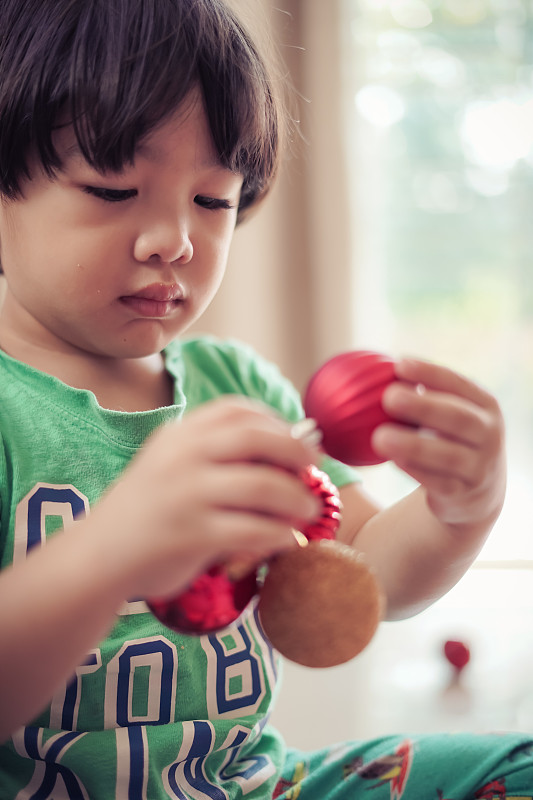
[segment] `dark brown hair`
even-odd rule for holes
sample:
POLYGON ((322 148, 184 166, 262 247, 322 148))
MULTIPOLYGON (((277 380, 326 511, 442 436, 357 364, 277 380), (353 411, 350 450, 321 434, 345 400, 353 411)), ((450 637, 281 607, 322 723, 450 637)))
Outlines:
POLYGON ((80 150, 90 165, 103 172, 116 171, 133 161, 138 143, 177 110, 190 91, 199 85, 215 147, 222 165, 244 176, 238 218, 266 194, 275 174, 279 156, 281 108, 273 80, 255 44, 224 0, 0 0, 0 194, 12 199, 21 195, 21 181, 28 176, 28 155, 33 154, 50 178, 61 165, 52 135, 62 118, 72 122, 80 150))

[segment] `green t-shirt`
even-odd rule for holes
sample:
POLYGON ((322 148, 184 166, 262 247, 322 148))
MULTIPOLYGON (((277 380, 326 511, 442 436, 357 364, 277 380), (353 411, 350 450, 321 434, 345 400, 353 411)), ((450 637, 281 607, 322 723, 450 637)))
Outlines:
MULTIPOLYGON (((70 681, 55 694, 49 707, 30 725, 21 729, 0 750, 0 797, 4 800, 69 798, 155 800, 162 798, 264 798, 272 795, 286 752, 281 737, 266 724, 277 687, 278 659, 263 634, 253 603, 234 624, 215 634, 198 637, 181 636, 159 624, 141 599, 132 598, 118 611, 116 623, 108 637, 89 653, 70 681)), ((303 417, 298 393, 277 369, 241 344, 204 337, 171 344, 165 353, 167 368, 175 382, 175 405, 153 411, 132 413, 101 409, 92 393, 76 389, 0 353, 0 566, 22 559, 70 520, 83 517, 156 427, 221 394, 234 393, 261 399, 291 422, 303 417)), ((322 466, 338 486, 355 480, 353 471, 327 458, 322 466)))

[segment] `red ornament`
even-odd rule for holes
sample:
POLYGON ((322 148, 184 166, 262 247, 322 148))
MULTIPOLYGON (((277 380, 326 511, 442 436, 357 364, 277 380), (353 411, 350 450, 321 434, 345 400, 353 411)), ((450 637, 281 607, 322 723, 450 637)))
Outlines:
POLYGON ((447 640, 443 647, 445 657, 455 670, 459 673, 466 667, 470 660, 470 651, 468 647, 464 642, 457 640, 447 640))
MULTIPOLYGON (((164 599, 150 599, 147 603, 153 614, 166 626, 181 633, 201 635, 222 629, 237 619, 258 591, 257 568, 236 579, 229 576, 226 564, 217 564, 194 580, 187 590, 175 597, 164 599)), ((327 475, 313 466, 309 466, 302 474, 302 479, 322 501, 322 510, 319 517, 303 529, 302 533, 309 539, 333 538, 340 523, 341 504, 338 491, 327 475)))
POLYGON ((168 627, 183 633, 199 634, 211 632, 225 627, 238 618, 257 591, 257 581, 256 570, 252 570, 248 574, 237 580, 233 580, 226 574, 222 565, 216 565, 205 573, 196 578, 187 590, 175 597, 164 599, 152 599, 147 603, 153 614, 168 627))
POLYGON ((302 475, 304 481, 311 489, 314 495, 322 500, 322 508, 320 516, 304 528, 302 532, 308 540, 326 539, 334 539, 341 520, 342 506, 337 488, 327 475, 311 464, 302 475))
POLYGON ((322 445, 327 454, 349 465, 362 466, 378 464, 385 460, 375 453, 371 445, 371 436, 376 426, 392 420, 382 407, 382 396, 386 387, 396 379, 393 359, 385 355, 371 351, 351 351, 335 356, 318 369, 309 382, 304 398, 305 416, 315 419, 323 436, 322 445))

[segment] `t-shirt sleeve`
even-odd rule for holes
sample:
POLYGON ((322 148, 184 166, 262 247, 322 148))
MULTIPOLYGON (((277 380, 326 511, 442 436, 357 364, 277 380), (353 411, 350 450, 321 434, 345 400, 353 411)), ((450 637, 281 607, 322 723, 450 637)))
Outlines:
POLYGON ((8 476, 6 459, 4 441, 2 436, 0 433, 0 564, 3 560, 3 554, 5 546, 5 527, 7 524, 7 511, 5 512, 4 525, 2 524, 3 510, 4 508, 8 509, 8 503, 6 502, 7 484, 7 476, 8 476))
MULTIPOLYGON (((276 365, 261 356, 249 346, 233 340, 223 341, 205 337, 190 341, 184 347, 184 391, 189 409, 218 395, 227 393, 240 394, 259 400, 268 405, 289 422, 295 422, 305 417, 300 396, 292 383, 284 376, 276 365)), ((320 466, 338 487, 360 480, 358 474, 350 467, 325 455, 320 466)))

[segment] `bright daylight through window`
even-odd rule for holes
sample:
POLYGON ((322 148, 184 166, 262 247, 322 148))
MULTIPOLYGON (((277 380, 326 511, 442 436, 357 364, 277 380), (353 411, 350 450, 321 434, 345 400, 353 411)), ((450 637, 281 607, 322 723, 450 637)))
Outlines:
MULTIPOLYGON (((356 345, 431 358, 462 371, 488 387, 500 399, 508 425, 509 485, 507 504, 496 530, 482 554, 482 559, 533 559, 533 211, 533 4, 528 0, 342 0, 346 146, 354 186, 353 221, 357 245, 354 257, 358 291, 354 301, 358 324, 356 345)), ((404 492, 404 478, 378 466, 388 492, 404 492)))

